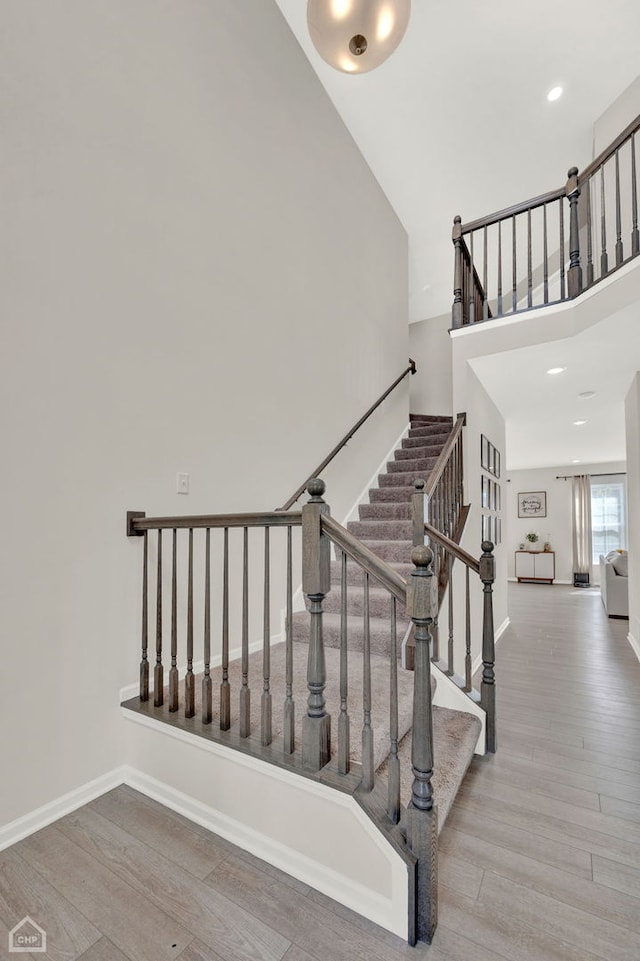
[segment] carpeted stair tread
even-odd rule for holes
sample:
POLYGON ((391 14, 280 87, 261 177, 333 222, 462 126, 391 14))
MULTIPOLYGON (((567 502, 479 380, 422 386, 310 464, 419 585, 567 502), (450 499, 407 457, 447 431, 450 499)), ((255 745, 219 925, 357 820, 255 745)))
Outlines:
POLYGON ((361 521, 368 520, 411 520, 412 513, 410 501, 405 502, 381 502, 370 504, 363 504, 359 505, 359 516, 361 521))
MULTIPOLYGON (((408 472, 401 471, 395 472, 391 472, 378 475, 378 480, 380 488, 396 487, 409 488, 413 488, 416 479, 422 479, 426 481, 426 479, 433 465, 427 469, 408 472)), ((411 493, 415 493, 414 489, 411 493)))
POLYGON ((450 433, 434 432, 429 428, 413 428, 409 430, 407 439, 419 439, 432 445, 441 444, 443 447, 450 433))
MULTIPOLYGON (((352 561, 348 561, 347 566, 347 584, 350 586, 362 586, 364 583, 364 574, 362 569, 352 561)), ((341 583, 341 561, 332 561, 330 567, 331 592, 335 592, 341 583)), ((411 574, 414 569, 413 564, 407 563, 389 562, 389 566, 405 579, 411 574)), ((371 585, 375 587, 376 583, 374 578, 370 578, 371 585)))
POLYGON ((361 539, 400 540, 410 540, 412 536, 412 520, 402 520, 392 519, 388 520, 372 519, 348 523, 347 528, 353 535, 361 539))
POLYGON ((410 422, 431 423, 441 423, 448 424, 451 428, 453 425, 453 418, 449 415, 412 414, 410 414, 410 422))
MULTIPOLYGON (((476 743, 481 730, 481 722, 475 715, 446 708, 433 706, 434 772, 432 782, 435 800, 438 810, 438 832, 441 831, 461 783, 472 759, 476 743)), ((398 752, 400 762, 401 804, 406 805, 410 802, 413 777, 411 766, 411 731, 400 742, 398 752)), ((384 782, 388 781, 388 758, 378 769, 377 774, 384 782)))
POLYGON ((388 562, 405 563, 410 562, 412 547, 410 540, 404 539, 400 540, 388 539, 390 540, 362 538, 363 543, 375 554, 380 558, 388 562))
MULTIPOLYGON (((377 655, 388 657, 390 652, 390 623, 388 616, 383 618, 371 617, 369 622, 371 651, 377 655)), ((341 614, 333 612, 323 614, 323 637, 325 648, 339 648, 341 637, 341 614)), ((364 635, 363 618, 356 616, 348 618, 348 649, 355 651, 362 651, 364 635)), ((307 611, 294 613, 292 620, 292 635, 295 642, 308 644, 309 639, 309 625, 310 617, 307 611)), ((400 657, 400 648, 410 621, 398 617, 397 628, 398 657, 400 657)))
POLYGON ((437 456, 433 456, 428 458, 419 458, 395 460, 387 463, 387 473, 391 474, 398 473, 415 472, 419 474, 430 472, 436 464, 437 456))
MULTIPOLYGON (((369 612, 371 618, 389 618, 391 608, 390 593, 384 588, 374 586, 375 582, 370 578, 369 597, 369 612)), ((364 611, 364 581, 359 585, 348 585, 347 594, 347 612, 349 616, 362 618, 364 611)), ((338 590, 333 588, 325 597, 323 604, 323 611, 337 614, 341 613, 342 593, 337 584, 338 590)), ((404 606, 398 602, 396 606, 397 617, 408 621, 404 606)))
POLYGON ((409 486, 385 487, 372 488, 369 492, 370 503, 411 503, 411 499, 415 491, 413 483, 409 486))
MULTIPOLYGON (((437 459, 441 449, 441 445, 437 444, 430 444, 428 445, 418 444, 416 445, 409 445, 396 449, 394 456, 395 461, 400 461, 420 459, 437 459)), ((402 443, 405 443, 406 438, 402 443)))

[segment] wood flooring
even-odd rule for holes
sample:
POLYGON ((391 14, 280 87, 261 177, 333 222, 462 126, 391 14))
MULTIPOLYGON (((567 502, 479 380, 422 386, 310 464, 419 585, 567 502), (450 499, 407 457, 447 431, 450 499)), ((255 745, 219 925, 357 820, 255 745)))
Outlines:
POLYGON ((640 957, 640 665, 627 641, 628 621, 607 620, 598 593, 554 585, 510 585, 510 625, 497 650, 498 754, 474 760, 441 835, 439 924, 433 945, 413 949, 369 921, 123 785, 0 854, 0 959, 15 957, 6 952, 8 931, 27 914, 47 930, 47 953, 20 956, 64 961, 395 961, 412 958, 428 961, 638 961, 640 957))

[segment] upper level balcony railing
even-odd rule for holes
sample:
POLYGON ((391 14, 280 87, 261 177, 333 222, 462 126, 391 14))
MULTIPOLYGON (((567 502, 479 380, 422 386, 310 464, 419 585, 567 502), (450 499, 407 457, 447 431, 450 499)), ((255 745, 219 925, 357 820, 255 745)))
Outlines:
POLYGON ((463 225, 460 215, 455 217, 452 236, 455 252, 454 296, 451 325, 456 328, 575 298, 640 253, 640 233, 638 227, 638 188, 636 158, 636 136, 640 128, 640 115, 597 157, 581 172, 572 166, 565 186, 463 225))

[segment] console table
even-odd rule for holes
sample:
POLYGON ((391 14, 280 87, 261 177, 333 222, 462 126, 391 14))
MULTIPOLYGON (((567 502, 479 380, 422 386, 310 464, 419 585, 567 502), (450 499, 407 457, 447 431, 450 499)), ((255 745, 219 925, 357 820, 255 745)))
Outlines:
POLYGON ((518 582, 525 581, 542 582, 552 584, 555 577, 555 551, 527 551, 515 551, 515 574, 518 582))

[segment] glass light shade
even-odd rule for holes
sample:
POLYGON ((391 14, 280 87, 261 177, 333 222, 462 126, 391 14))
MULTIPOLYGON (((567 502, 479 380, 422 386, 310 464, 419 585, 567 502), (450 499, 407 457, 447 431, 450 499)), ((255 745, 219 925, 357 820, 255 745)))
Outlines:
POLYGON ((400 43, 408 25, 411 8, 411 0, 308 0, 307 11, 307 20, 310 37, 320 56, 333 67, 347 73, 364 73, 377 67, 389 57, 400 43))

